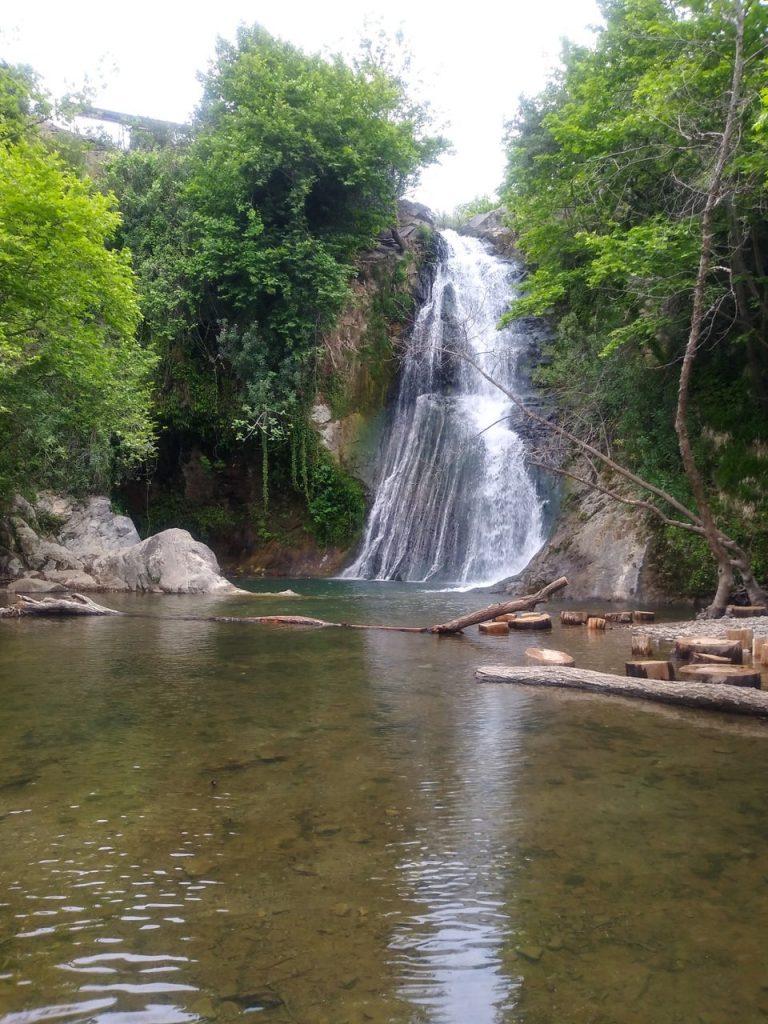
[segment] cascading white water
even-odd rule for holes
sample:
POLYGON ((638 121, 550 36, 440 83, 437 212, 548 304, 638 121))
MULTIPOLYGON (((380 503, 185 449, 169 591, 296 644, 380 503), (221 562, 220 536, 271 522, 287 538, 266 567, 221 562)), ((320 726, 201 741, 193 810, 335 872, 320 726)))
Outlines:
POLYGON ((517 324, 500 331, 495 328, 511 297, 514 268, 488 252, 480 241, 445 231, 447 256, 438 269, 429 302, 421 309, 404 360, 398 397, 382 454, 375 497, 359 556, 343 575, 347 578, 413 581, 431 580, 462 585, 490 584, 520 571, 543 543, 542 508, 535 484, 524 462, 524 441, 513 428, 515 409, 509 399, 462 357, 462 352, 516 395, 525 389, 518 373, 519 358, 530 343, 525 327, 517 324))

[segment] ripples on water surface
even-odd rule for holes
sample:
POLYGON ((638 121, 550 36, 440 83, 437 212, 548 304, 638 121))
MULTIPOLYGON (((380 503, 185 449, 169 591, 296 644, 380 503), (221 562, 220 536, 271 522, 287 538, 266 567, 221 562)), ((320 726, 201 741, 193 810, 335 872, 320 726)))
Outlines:
MULTIPOLYGON (((530 638, 454 638, 226 625, 159 618, 201 612, 254 615, 254 599, 117 598, 112 603, 146 618, 0 624, 0 1023, 47 1021, 150 1024, 251 1019, 309 1024, 507 1024, 730 1024, 768 1017, 768 967, 763 949, 768 908, 767 734, 763 726, 588 697, 474 684, 477 664, 519 659, 530 638)), ((340 620, 425 623, 443 620, 487 600, 479 595, 427 593, 399 586, 314 583, 302 602, 258 603, 260 610, 291 611, 340 620)), ((604 638, 579 635, 582 663, 611 668, 626 656, 626 634, 617 629, 604 638)))

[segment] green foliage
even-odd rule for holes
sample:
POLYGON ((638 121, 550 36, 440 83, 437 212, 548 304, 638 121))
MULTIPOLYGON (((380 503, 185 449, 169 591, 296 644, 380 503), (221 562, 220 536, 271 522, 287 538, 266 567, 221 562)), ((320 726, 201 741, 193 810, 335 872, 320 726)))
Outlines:
POLYGON ((152 448, 148 376, 155 360, 135 339, 138 311, 129 254, 110 245, 119 222, 113 197, 98 194, 89 181, 70 172, 35 132, 33 120, 41 105, 23 93, 24 77, 0 65, 0 103, 7 116, 0 119, 0 490, 5 496, 22 480, 73 491, 108 487, 114 473, 146 458, 152 448))
POLYGON ((323 448, 316 453, 312 472, 308 505, 313 531, 319 543, 330 545, 349 545, 361 531, 364 521, 366 509, 362 485, 342 469, 323 448))
POLYGON ((186 529, 196 538, 208 543, 229 532, 239 524, 238 515, 224 503, 197 503, 189 501, 177 492, 161 491, 146 508, 134 516, 141 536, 145 537, 163 530, 173 528, 186 529))
MULTIPOLYGON (((699 264, 704 193, 722 134, 733 70, 734 0, 689 0, 675 5, 663 0, 602 0, 606 23, 593 48, 565 47, 562 70, 538 96, 523 101, 517 119, 507 127, 508 166, 503 198, 531 273, 506 318, 547 314, 554 328, 540 382, 555 390, 569 422, 598 424, 618 459, 687 503, 692 499, 680 465, 674 423, 679 362, 690 327, 692 290, 699 264)), ((748 510, 759 508, 768 484, 768 468, 762 458, 735 456, 764 445, 768 428, 768 279, 765 275, 768 240, 764 193, 768 161, 761 93, 764 85, 768 6, 747 1, 745 78, 737 148, 726 166, 715 221, 713 270, 709 276, 704 338, 694 369, 689 420, 698 459, 722 524, 760 560, 768 544, 768 527, 748 510)), ((698 569, 699 547, 681 539, 673 556, 685 569, 694 591, 712 580, 698 569)))
MULTIPOLYGON (((349 297, 355 258, 395 216, 397 198, 447 145, 441 137, 429 134, 425 107, 410 100, 402 77, 387 66, 383 51, 371 42, 356 65, 303 53, 256 27, 240 29, 235 43, 219 41, 216 58, 204 78, 203 99, 189 137, 165 148, 148 148, 114 156, 104 182, 119 195, 124 221, 120 241, 133 251, 142 311, 141 337, 158 349, 157 403, 159 423, 168 431, 211 450, 253 440, 260 446, 264 505, 269 504, 270 479, 290 450, 305 495, 310 496, 307 444, 299 444, 314 395, 323 332, 332 328, 349 297)), ((403 295, 397 316, 408 315, 403 295)), ((318 521, 334 520, 327 508, 318 521)))

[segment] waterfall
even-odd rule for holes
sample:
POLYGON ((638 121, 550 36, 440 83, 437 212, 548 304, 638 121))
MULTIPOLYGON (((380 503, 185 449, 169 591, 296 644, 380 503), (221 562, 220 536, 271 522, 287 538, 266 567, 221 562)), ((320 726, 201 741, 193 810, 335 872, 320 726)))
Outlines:
POLYGON ((461 585, 486 585, 519 572, 543 543, 542 507, 534 481, 524 462, 525 444, 514 427, 520 416, 508 398, 460 356, 462 352, 516 395, 526 393, 518 362, 530 345, 530 330, 523 321, 499 331, 495 327, 513 292, 517 268, 490 253, 480 241, 444 231, 446 255, 436 274, 430 299, 421 309, 404 358, 398 395, 382 451, 374 503, 369 515, 359 556, 343 575, 347 578, 413 581, 430 580, 461 585))

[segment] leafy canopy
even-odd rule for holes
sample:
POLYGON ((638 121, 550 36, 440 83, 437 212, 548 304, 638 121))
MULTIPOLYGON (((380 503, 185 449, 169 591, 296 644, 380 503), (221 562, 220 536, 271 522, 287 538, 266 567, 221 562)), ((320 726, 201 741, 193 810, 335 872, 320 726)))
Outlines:
POLYGON ((108 486, 114 468, 145 458, 151 447, 148 374, 154 360, 135 341, 138 311, 129 254, 109 247, 119 221, 113 198, 98 193, 89 181, 71 173, 38 134, 33 123, 42 103, 25 91, 30 79, 15 69, 0 67, 0 378, 0 477, 3 493, 23 479, 34 484, 76 487, 108 486))

